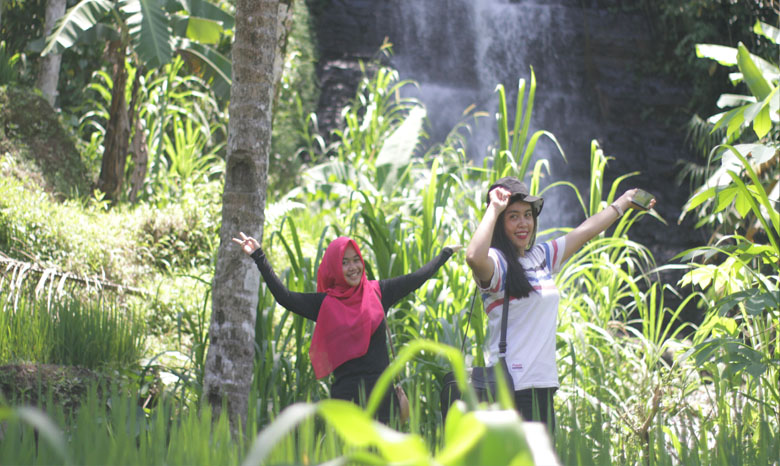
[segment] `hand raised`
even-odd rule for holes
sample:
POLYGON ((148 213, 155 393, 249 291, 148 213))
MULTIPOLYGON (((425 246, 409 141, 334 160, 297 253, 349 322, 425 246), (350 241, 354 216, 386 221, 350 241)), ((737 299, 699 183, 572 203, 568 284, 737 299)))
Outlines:
POLYGON ((242 250, 248 255, 250 255, 260 248, 260 245, 258 241, 252 237, 248 237, 242 232, 240 232, 240 238, 232 238, 232 241, 236 243, 241 246, 242 250))
POLYGON ((490 205, 494 206, 498 211, 498 212, 502 212, 507 206, 511 195, 510 191, 500 186, 490 191, 489 195, 490 199, 490 205))
POLYGON ((632 202, 634 198, 640 190, 636 188, 628 190, 619 198, 615 201, 620 203, 621 207, 625 210, 630 208, 638 210, 649 210, 653 208, 656 204, 656 200, 654 197, 649 203, 646 209, 632 202))

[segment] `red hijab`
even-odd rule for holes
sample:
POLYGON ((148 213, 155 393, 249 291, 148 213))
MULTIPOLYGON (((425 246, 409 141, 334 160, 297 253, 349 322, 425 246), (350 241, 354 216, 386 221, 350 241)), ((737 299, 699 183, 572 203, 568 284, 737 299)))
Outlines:
POLYGON ((327 293, 320 308, 309 353, 317 380, 326 376, 337 367, 347 361, 362 356, 367 352, 371 336, 385 317, 381 301, 381 292, 377 281, 368 281, 365 272, 365 264, 359 249, 354 240, 346 237, 339 237, 330 243, 324 254, 317 276, 317 291, 327 293), (353 247, 364 266, 360 284, 353 287, 348 285, 344 276, 342 262, 347 246, 353 247))

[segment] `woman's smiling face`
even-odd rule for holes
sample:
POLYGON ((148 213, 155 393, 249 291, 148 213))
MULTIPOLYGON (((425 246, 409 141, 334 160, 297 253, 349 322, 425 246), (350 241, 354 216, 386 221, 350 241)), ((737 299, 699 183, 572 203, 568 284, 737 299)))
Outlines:
POLYGON ((363 264, 361 258, 352 246, 348 246, 346 247, 342 261, 342 265, 344 277, 348 285, 353 287, 359 285, 363 274, 363 264))
POLYGON ((528 248, 534 232, 535 221, 531 204, 523 201, 518 200, 510 204, 504 211, 504 232, 512 244, 516 249, 517 253, 522 256, 528 248))

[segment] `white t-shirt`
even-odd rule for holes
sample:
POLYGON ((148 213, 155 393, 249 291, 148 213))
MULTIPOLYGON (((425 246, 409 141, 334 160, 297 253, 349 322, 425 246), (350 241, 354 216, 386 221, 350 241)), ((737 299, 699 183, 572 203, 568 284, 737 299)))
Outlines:
MULTIPOLYGON (((515 389, 559 387, 555 352, 558 308, 560 295, 552 276, 562 268, 565 241, 563 237, 534 246, 519 260, 534 291, 526 298, 511 298, 508 309, 506 362, 513 379, 515 389)), ((487 289, 480 286, 485 311, 488 316, 488 330, 485 345, 488 365, 498 364, 499 345, 507 261, 499 250, 491 248, 488 254, 494 265, 493 276, 487 289)))

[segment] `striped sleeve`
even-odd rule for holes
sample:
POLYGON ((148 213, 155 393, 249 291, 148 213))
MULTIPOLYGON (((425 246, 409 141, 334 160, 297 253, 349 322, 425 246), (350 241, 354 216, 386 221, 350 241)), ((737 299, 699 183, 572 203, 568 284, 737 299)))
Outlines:
POLYGON ((503 290, 504 277, 506 276, 507 265, 506 261, 500 252, 490 247, 488 256, 493 264, 493 273, 489 284, 485 287, 482 286, 479 280, 475 277, 474 278, 478 288, 485 294, 490 293, 496 293, 503 290))
POLYGON ((541 244, 545 258, 545 262, 551 274, 554 274, 560 271, 563 265, 563 254, 565 247, 565 237, 559 237, 561 238, 554 239, 541 244))

